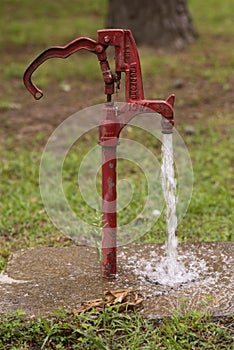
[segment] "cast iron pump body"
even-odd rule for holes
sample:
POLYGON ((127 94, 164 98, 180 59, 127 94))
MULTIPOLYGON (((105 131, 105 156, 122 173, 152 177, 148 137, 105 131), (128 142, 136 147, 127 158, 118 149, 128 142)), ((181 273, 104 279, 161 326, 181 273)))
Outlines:
POLYGON ((57 46, 51 47, 42 52, 29 66, 24 73, 24 83, 26 87, 36 100, 40 99, 43 95, 42 91, 34 85, 31 79, 33 73, 42 63, 51 58, 66 58, 80 50, 87 50, 97 55, 104 81, 104 92, 107 97, 107 102, 104 109, 103 118, 100 122, 99 133, 99 143, 102 147, 102 230, 103 234, 102 247, 102 273, 104 278, 112 278, 116 276, 116 267, 117 245, 116 241, 117 233, 116 182, 116 149, 118 142, 119 135, 123 127, 134 117, 139 113, 137 106, 145 106, 147 111, 155 112, 162 115, 162 132, 167 133, 171 133, 174 125, 174 115, 173 111, 174 101, 174 95, 172 95, 166 100, 144 100, 144 94, 140 62, 137 48, 134 39, 130 30, 116 29, 105 29, 103 30, 98 30, 98 37, 97 41, 84 37, 78 38, 63 47, 57 46), (111 98, 115 91, 115 86, 120 89, 121 73, 125 73, 125 101, 129 104, 135 105, 131 113, 125 113, 127 109, 123 106, 117 116, 111 98), (115 47, 115 70, 114 74, 111 72, 107 57, 106 51, 109 46, 115 47), (123 118, 120 117, 122 112, 123 118))

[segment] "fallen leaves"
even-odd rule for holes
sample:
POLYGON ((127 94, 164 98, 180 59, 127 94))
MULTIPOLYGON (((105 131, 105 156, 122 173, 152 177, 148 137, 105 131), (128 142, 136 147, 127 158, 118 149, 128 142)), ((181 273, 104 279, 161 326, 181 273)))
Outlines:
POLYGON ((109 290, 104 292, 103 298, 98 299, 90 301, 86 301, 82 303, 80 308, 79 308, 74 311, 75 313, 79 313, 83 311, 88 311, 92 309, 101 310, 106 307, 115 307, 120 311, 131 310, 142 305, 143 300, 144 300, 140 294, 137 291, 128 289, 120 289, 118 290, 109 290))

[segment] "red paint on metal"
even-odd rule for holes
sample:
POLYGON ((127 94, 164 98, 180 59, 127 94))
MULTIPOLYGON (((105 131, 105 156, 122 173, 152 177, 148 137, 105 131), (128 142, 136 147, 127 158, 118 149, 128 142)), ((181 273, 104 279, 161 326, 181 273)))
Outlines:
POLYGON ((116 235, 117 229, 116 196, 116 145, 108 146, 104 146, 107 141, 102 144, 102 229, 103 233, 102 250, 102 266, 103 276, 108 278, 115 277, 116 273, 116 252, 117 248, 116 235))
POLYGON ((172 128, 174 124, 173 115, 174 95, 169 96, 168 100, 144 100, 144 94, 140 62, 137 48, 134 39, 130 30, 116 29, 98 30, 98 41, 83 37, 75 40, 63 47, 56 46, 48 49, 43 52, 29 65, 24 74, 24 83, 26 87, 36 99, 40 99, 43 95, 42 91, 35 86, 31 80, 31 76, 38 66, 48 59, 53 57, 66 58, 78 51, 82 49, 87 50, 97 55, 104 81, 104 92, 107 96, 107 101, 111 102, 111 97, 114 92, 114 85, 120 88, 121 73, 125 73, 125 96, 126 102, 132 104, 131 110, 128 109, 129 105, 122 107, 119 114, 122 115, 117 117, 113 108, 113 104, 108 103, 103 111, 103 118, 100 123, 99 132, 99 143, 102 147, 102 209, 103 213, 102 218, 103 233, 102 254, 102 259, 103 277, 109 278, 116 276, 116 243, 117 225, 116 202, 116 150, 119 135, 123 127, 134 117, 142 111, 147 112, 156 112, 162 115, 165 119, 162 123, 162 132, 172 132, 172 128), (111 72, 106 53, 107 46, 113 46, 115 49, 115 74, 111 72))
POLYGON ((116 193, 116 150, 118 142, 118 138, 116 135, 116 129, 118 125, 113 107, 113 103, 107 103, 103 111, 103 120, 101 120, 99 130, 99 143, 102 147, 102 231, 103 235, 102 248, 102 273, 104 278, 113 278, 116 276, 117 262, 116 264, 117 256, 117 243, 116 239, 117 229, 117 207, 116 202, 117 198, 116 193))

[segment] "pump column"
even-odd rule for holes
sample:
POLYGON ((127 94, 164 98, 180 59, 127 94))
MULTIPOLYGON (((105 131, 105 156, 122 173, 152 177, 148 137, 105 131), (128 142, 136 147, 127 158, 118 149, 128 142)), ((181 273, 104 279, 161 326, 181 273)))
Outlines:
POLYGON ((117 206, 116 201, 117 197, 116 192, 116 154, 118 141, 118 137, 116 136, 117 122, 112 103, 107 103, 105 108, 103 109, 104 113, 104 119, 100 122, 99 133, 99 143, 102 147, 102 231, 103 235, 102 246, 102 273, 104 278, 115 278, 116 274, 117 256, 117 212, 116 214, 117 206))

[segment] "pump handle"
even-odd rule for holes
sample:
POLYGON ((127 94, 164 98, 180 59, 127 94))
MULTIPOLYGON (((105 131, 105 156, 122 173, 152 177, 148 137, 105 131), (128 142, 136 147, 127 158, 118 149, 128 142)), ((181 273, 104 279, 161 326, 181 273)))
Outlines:
POLYGON ((51 58, 55 58, 55 57, 64 59, 68 57, 78 51, 84 49, 95 53, 95 49, 98 43, 90 38, 82 37, 74 40, 63 47, 61 46, 57 46, 51 47, 42 52, 39 56, 35 58, 25 71, 23 79, 25 86, 34 97, 35 99, 39 100, 43 96, 43 92, 33 83, 31 77, 33 73, 42 63, 51 58))

